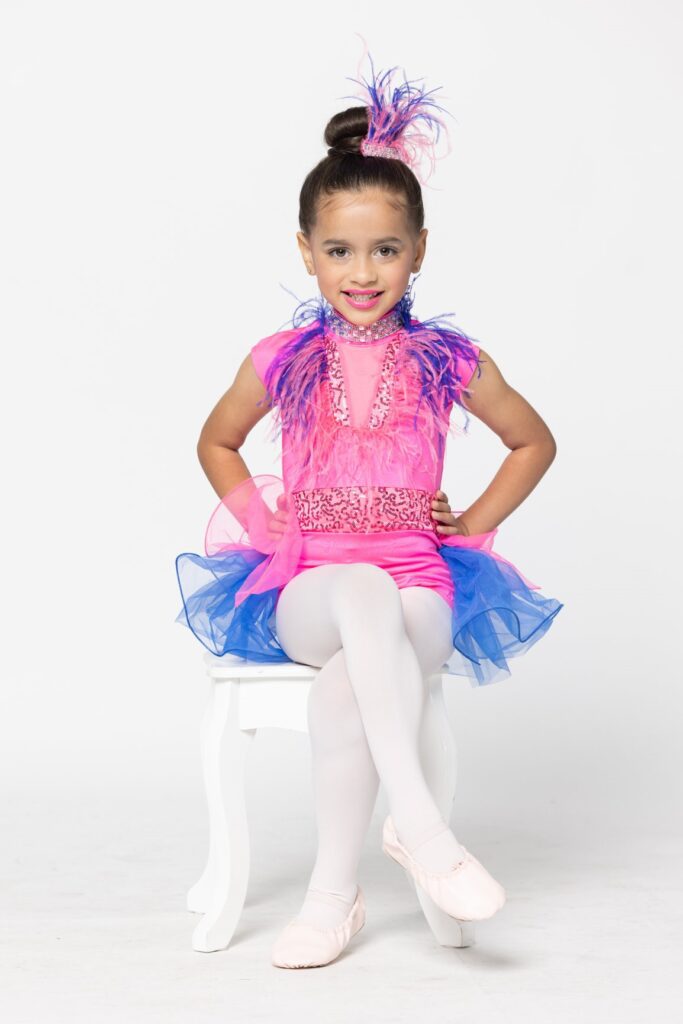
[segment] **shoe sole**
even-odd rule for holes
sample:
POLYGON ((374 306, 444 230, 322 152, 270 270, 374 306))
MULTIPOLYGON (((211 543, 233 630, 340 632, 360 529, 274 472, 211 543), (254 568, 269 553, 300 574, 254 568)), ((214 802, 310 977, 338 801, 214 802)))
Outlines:
POLYGON ((349 941, 337 955, 330 960, 317 964, 301 964, 297 965, 277 963, 271 959, 272 965, 282 969, 291 969, 296 970, 313 968, 327 966, 339 959, 348 947, 353 939, 362 929, 366 922, 365 916, 360 926, 349 936, 349 941))

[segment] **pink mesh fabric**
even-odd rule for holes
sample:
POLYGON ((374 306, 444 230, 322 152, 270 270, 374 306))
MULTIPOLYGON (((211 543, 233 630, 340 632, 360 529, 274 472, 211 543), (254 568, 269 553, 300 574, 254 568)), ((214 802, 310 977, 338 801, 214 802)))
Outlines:
POLYGON ((246 547, 252 547, 268 556, 250 574, 237 592, 235 602, 236 607, 250 594, 264 592, 275 587, 282 587, 296 573, 301 551, 302 540, 296 516, 291 514, 291 501, 284 491, 283 482, 278 476, 265 474, 247 478, 229 490, 215 509, 208 523, 204 542, 206 556, 213 556, 246 547))

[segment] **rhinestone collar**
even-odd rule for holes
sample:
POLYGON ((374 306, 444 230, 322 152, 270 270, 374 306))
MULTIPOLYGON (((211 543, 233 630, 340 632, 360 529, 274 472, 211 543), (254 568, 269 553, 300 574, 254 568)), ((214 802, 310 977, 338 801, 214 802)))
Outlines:
POLYGON ((394 333, 403 326, 403 318, 400 310, 396 306, 379 319, 370 325, 358 325, 350 322, 331 306, 325 318, 328 330, 338 336, 358 342, 368 342, 378 340, 394 333))

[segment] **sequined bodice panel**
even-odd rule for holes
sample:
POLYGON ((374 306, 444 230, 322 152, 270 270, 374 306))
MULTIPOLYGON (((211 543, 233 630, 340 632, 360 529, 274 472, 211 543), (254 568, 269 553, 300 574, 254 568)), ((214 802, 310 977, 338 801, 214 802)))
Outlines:
POLYGON ((401 339, 398 334, 378 344, 361 344, 353 347, 331 335, 325 337, 329 393, 334 419, 340 424, 357 427, 379 428, 385 421, 393 395, 394 372, 401 339))

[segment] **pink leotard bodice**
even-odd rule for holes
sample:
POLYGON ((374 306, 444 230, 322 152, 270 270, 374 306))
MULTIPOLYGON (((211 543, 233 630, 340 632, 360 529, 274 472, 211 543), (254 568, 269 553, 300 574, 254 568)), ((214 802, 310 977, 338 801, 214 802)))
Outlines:
MULTIPOLYGON (((436 531, 430 508, 435 491, 441 487, 445 442, 440 445, 437 424, 423 401, 416 421, 420 378, 399 360, 408 335, 400 330, 379 339, 356 341, 329 331, 322 340, 327 362, 327 378, 321 381, 315 398, 317 431, 308 465, 304 465, 304 447, 291 430, 282 427, 282 474, 285 491, 292 501, 303 540, 296 572, 331 562, 372 562, 387 570, 400 587, 425 586, 437 590, 452 607, 454 585, 438 548, 443 539, 436 531)), ((254 368, 264 386, 269 365, 280 349, 299 333, 300 329, 282 331, 258 341, 250 350, 254 368)), ((465 388, 476 370, 479 348, 472 342, 472 359, 459 358, 458 373, 465 388)), ((446 407, 443 414, 448 419, 451 409, 446 407)))

